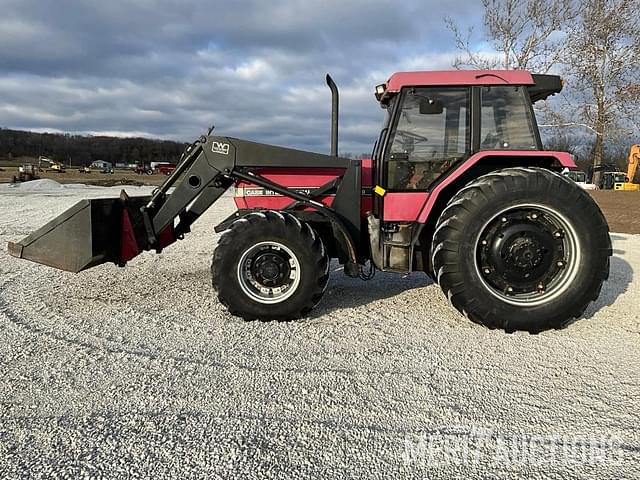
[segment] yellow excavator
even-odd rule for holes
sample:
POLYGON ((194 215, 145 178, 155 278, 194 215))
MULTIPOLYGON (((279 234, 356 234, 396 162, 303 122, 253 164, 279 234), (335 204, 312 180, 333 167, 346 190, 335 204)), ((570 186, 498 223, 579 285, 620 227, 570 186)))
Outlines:
POLYGON ((38 169, 41 173, 43 171, 50 172, 61 173, 65 173, 66 169, 63 163, 41 156, 40 156, 38 160, 38 169), (43 168, 43 164, 46 166, 43 168))
POLYGON ((614 183, 614 189, 622 191, 640 191, 640 184, 634 182, 636 173, 640 159, 640 145, 631 145, 628 161, 628 168, 625 180, 624 182, 618 182, 614 183))

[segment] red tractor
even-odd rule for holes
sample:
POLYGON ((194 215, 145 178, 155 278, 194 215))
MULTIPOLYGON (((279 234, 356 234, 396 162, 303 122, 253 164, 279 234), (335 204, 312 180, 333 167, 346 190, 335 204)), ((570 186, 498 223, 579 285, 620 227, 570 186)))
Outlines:
POLYGON ((134 172, 139 175, 148 174, 146 175, 151 175, 155 172, 154 171, 148 163, 140 163, 135 165, 134 172))
POLYGON ((606 220, 590 196, 559 172, 576 166, 570 153, 543 150, 532 105, 560 91, 563 85, 557 76, 531 74, 525 71, 398 72, 374 92, 387 115, 370 160, 350 160, 337 156, 338 92, 334 82, 326 76, 333 95, 331 156, 213 135, 211 130, 187 148, 175 170, 151 196, 82 201, 38 231, 19 242, 9 244, 10 254, 74 272, 107 262, 123 265, 144 250, 161 250, 189 232, 192 224, 228 189, 234 187, 237 211, 214 229, 222 233, 212 258, 212 281, 220 301, 233 314, 247 319, 286 320, 304 316, 320 301, 329 281, 329 261, 334 258, 344 265, 344 274, 368 280, 376 270, 401 273, 425 272, 438 283, 452 305, 470 320, 494 328, 535 332, 564 326, 580 315, 598 295, 608 274, 611 247, 606 220))

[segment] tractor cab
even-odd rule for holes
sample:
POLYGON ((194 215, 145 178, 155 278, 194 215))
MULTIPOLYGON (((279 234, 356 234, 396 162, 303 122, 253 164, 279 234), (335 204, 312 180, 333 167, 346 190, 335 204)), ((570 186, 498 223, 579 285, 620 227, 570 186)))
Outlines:
MULTIPOLYGON (((479 152, 540 151, 542 146, 531 103, 561 90, 560 77, 532 75, 519 71, 481 72, 415 72, 394 74, 386 84, 377 87, 376 96, 388 113, 385 124, 373 155, 376 183, 387 192, 390 209, 379 208, 377 213, 384 212, 390 220, 399 216, 394 212, 393 193, 420 192, 419 199, 435 187, 444 174, 479 152), (442 78, 448 79, 444 85, 442 78)), ((405 212, 409 219, 418 212, 405 212)))
POLYGON ((426 221, 425 207, 433 196, 456 176, 471 179, 505 157, 527 156, 543 150, 532 104, 562 90, 560 77, 544 75, 533 75, 523 71, 454 71, 449 72, 418 72, 396 73, 384 84, 376 87, 376 97, 387 112, 386 121, 373 154, 374 200, 373 219, 380 227, 384 238, 386 231, 390 246, 380 259, 392 270, 410 271, 413 253, 401 245, 415 245, 426 221))

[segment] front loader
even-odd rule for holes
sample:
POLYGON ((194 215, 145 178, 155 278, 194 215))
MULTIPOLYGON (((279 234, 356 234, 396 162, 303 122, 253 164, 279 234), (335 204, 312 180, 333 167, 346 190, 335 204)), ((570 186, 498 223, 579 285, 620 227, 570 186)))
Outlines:
POLYGON ((580 315, 597 296, 609 272, 610 242, 606 220, 590 196, 560 173, 563 168, 576 167, 571 154, 543 150, 532 105, 560 91, 563 85, 557 76, 531 74, 524 71, 457 71, 449 72, 400 72, 375 89, 375 95, 387 115, 370 160, 351 160, 337 156, 338 92, 334 82, 327 76, 333 95, 331 156, 214 135, 211 130, 187 148, 173 174, 150 196, 82 201, 23 240, 8 245, 11 255, 76 273, 109 261, 122 266, 144 250, 160 251, 189 233, 192 224, 231 187, 237 211, 214 228, 222 233, 212 259, 212 282, 220 301, 233 314, 247 319, 284 320, 305 316, 320 300, 328 283, 330 258, 339 260, 347 276, 370 279, 377 270, 400 273, 425 272, 438 283, 453 306, 471 320, 491 328, 537 332, 551 328, 561 328, 580 315))

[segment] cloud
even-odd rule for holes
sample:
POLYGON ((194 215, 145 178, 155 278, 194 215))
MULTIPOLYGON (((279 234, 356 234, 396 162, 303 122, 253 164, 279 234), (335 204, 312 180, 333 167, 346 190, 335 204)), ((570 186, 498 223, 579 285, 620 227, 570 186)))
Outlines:
POLYGON ((324 73, 331 72, 341 89, 341 150, 357 154, 370 151, 384 116, 373 96, 373 87, 398 70, 449 68, 453 55, 451 38, 441 19, 446 15, 467 15, 466 1, 453 0, 444 5, 415 1, 395 6, 383 1, 287 0, 240 0, 233 2, 194 0, 81 1, 61 0, 4 0, 0 31, 0 125, 4 127, 56 131, 133 134, 189 141, 213 123, 221 134, 317 151, 328 151, 330 94, 324 83, 324 73))

